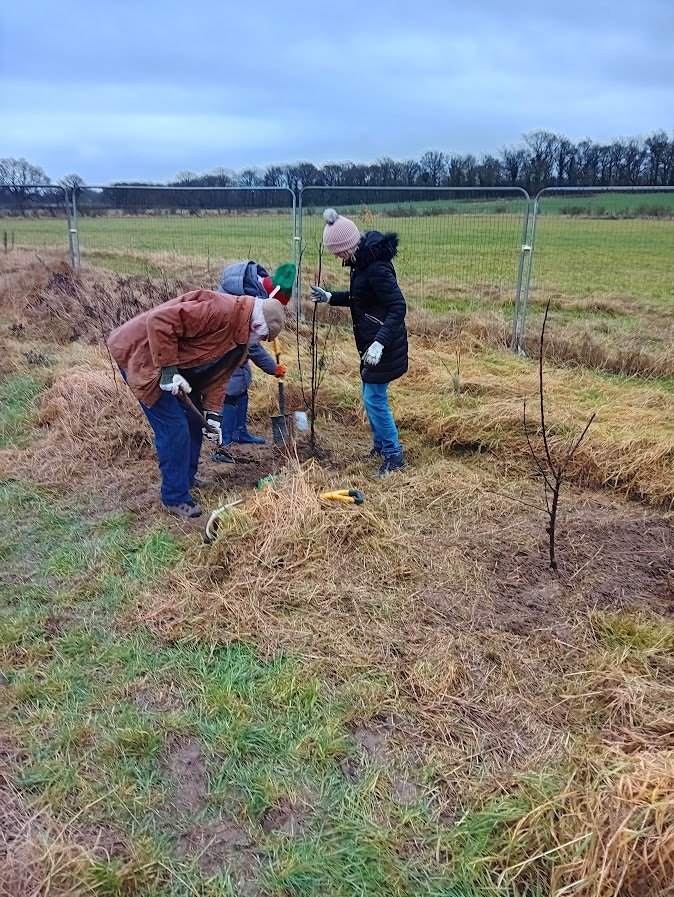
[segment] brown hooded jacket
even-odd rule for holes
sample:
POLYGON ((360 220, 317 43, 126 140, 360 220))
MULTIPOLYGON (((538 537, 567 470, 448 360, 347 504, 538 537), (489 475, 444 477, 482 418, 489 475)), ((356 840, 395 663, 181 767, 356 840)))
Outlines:
POLYGON ((219 410, 222 405, 231 374, 246 356, 254 298, 249 296, 236 296, 208 290, 195 290, 179 296, 133 318, 111 332, 107 344, 113 359, 125 372, 128 384, 137 399, 150 408, 161 396, 160 382, 161 368, 174 365, 179 368, 189 383, 189 369, 213 363, 238 347, 243 347, 243 353, 234 353, 232 364, 216 372, 213 379, 202 390, 204 408, 219 410))

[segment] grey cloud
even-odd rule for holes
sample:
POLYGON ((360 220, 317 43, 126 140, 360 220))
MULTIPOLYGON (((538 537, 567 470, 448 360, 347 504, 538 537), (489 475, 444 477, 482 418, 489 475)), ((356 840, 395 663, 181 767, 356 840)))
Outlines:
POLYGON ((238 168, 301 159, 367 161, 384 154, 400 158, 417 155, 430 147, 481 154, 518 141, 522 132, 543 126, 576 138, 587 136, 602 139, 672 126, 674 6, 667 0, 647 0, 638 7, 580 0, 524 8, 499 0, 468 5, 427 0, 370 4, 345 0, 333 11, 308 0, 298 0, 292 7, 260 0, 253 17, 247 4, 199 2, 74 2, 62 8, 47 0, 23 0, 22 4, 6 4, 0 15, 0 124, 4 155, 25 155, 56 178, 75 169, 90 181, 127 177, 166 179, 185 167, 199 172, 218 166, 238 168))

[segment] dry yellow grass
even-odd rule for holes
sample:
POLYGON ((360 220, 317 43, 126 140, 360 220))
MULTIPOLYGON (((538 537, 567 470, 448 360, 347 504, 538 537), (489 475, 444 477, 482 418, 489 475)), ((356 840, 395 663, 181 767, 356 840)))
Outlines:
POLYGON ((500 882, 541 883, 547 878, 550 895, 557 897, 570 894, 585 897, 663 897, 674 891, 674 758, 669 751, 657 751, 628 758, 604 758, 601 764, 582 761, 561 790, 520 819, 510 832, 507 853, 498 860, 508 863, 500 875, 500 882), (541 870, 548 868, 548 875, 541 875, 541 870))
POLYGON ((88 848, 81 843, 81 836, 72 825, 60 825, 43 809, 29 807, 4 773, 0 770, 0 897, 72 897, 76 895, 94 895, 93 880, 90 887, 83 882, 83 871, 95 861, 96 849, 88 848))
POLYGON ((0 451, 0 476, 23 476, 47 485, 66 487, 85 478, 97 484, 101 492, 117 489, 121 479, 131 480, 141 475, 150 481, 156 477, 152 434, 136 401, 118 374, 115 378, 104 358, 99 357, 100 367, 78 365, 55 372, 53 384, 44 392, 35 415, 31 443, 25 450, 11 449, 0 451))
MULTIPOLYGON (((392 388, 393 405, 412 461, 406 472, 381 483, 372 482, 354 443, 367 441, 349 329, 337 329, 320 401, 319 438, 329 457, 324 464, 289 462, 277 484, 244 495, 247 503, 227 516, 215 545, 205 547, 197 533, 187 540, 182 560, 167 580, 147 590, 119 625, 149 627, 164 640, 252 644, 261 656, 294 655, 301 673, 315 673, 349 705, 353 723, 373 725, 383 714, 395 719, 390 750, 435 770, 440 818, 468 800, 530 795, 530 807, 506 827, 500 850, 482 860, 504 887, 529 885, 557 897, 648 897, 670 893, 674 874, 674 735, 668 566, 674 567, 674 548, 668 516, 623 501, 626 494, 667 510, 674 501, 674 398, 661 384, 608 378, 590 370, 546 364, 546 385, 553 452, 563 452, 570 436, 595 409, 598 416, 577 456, 563 501, 559 576, 547 571, 539 488, 532 472, 522 426, 522 402, 527 398, 535 415, 537 365, 500 349, 490 319, 437 330, 419 318, 409 375, 392 388), (364 488, 368 500, 363 507, 322 504, 320 491, 350 485, 364 488), (521 773, 548 768, 556 770, 557 786, 531 795, 521 773), (663 629, 636 631, 619 621, 637 608, 663 629), (461 346, 461 394, 454 394, 455 349, 461 346)), ((0 473, 70 489, 83 482, 125 507, 125 487, 145 488, 157 478, 149 429, 131 393, 113 373, 101 348, 86 348, 78 365, 59 341, 74 326, 94 341, 98 324, 84 325, 74 304, 57 313, 52 381, 37 404, 31 445, 0 454, 0 473)), ((275 382, 259 377, 251 402, 258 421, 275 409, 275 382)), ((47 324, 16 302, 11 310, 44 335, 47 324)), ((43 852, 25 864, 34 886, 44 879, 43 852)), ((291 370, 287 389, 291 408, 302 402, 296 368, 291 370)), ((33 851, 33 831, 19 825, 17 846, 33 851)), ((232 495, 225 490, 207 496, 217 505, 232 495)), ((300 332, 305 365, 307 327, 300 332)), ((13 346, 25 337, 2 335, 13 346)))

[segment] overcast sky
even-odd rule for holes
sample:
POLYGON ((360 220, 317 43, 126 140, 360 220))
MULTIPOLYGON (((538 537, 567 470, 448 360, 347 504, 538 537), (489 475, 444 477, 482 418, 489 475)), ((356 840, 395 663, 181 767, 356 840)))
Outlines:
POLYGON ((430 0, 373 2, 348 0, 295 0, 291 2, 207 0, 69 0, 3 0, 0 10, 0 156, 22 156, 44 168, 53 181, 74 171, 92 185, 123 179, 168 180, 184 169, 202 173, 218 167, 233 169, 304 160, 369 162, 382 155, 416 159, 428 148, 450 152, 497 153, 502 146, 520 143, 521 133, 543 127, 574 139, 645 135, 658 129, 674 130, 674 0, 643 0, 638 4, 617 0, 572 0, 526 4, 498 0, 430 0))

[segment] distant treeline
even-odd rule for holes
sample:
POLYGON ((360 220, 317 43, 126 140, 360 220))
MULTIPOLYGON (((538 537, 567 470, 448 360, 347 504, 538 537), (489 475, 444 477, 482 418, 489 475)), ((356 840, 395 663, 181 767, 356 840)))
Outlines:
POLYGON ((399 161, 383 156, 370 165, 336 161, 318 167, 310 162, 268 166, 265 170, 249 169, 234 173, 221 169, 205 174, 182 172, 170 183, 176 186, 245 186, 288 187, 294 190, 299 186, 444 187, 521 187, 533 195, 546 186, 674 186, 674 133, 670 136, 663 130, 644 138, 620 138, 604 144, 586 138, 575 143, 563 136, 547 131, 535 131, 524 135, 522 145, 502 148, 498 156, 487 154, 477 158, 473 155, 430 150, 419 158, 399 161))
MULTIPOLYGON (((480 157, 431 149, 417 159, 398 160, 385 156, 370 164, 332 162, 319 166, 305 162, 234 171, 222 168, 206 173, 182 172, 166 184, 146 182, 117 183, 98 189, 89 188, 78 174, 66 175, 58 184, 78 190, 78 208, 85 214, 152 209, 187 211, 201 209, 238 210, 280 207, 293 200, 273 191, 266 196, 234 190, 211 196, 198 188, 289 188, 295 192, 301 187, 347 187, 400 188, 401 193, 387 193, 387 202, 405 202, 405 187, 429 188, 429 193, 416 196, 419 201, 433 199, 432 189, 438 187, 473 188, 522 187, 532 196, 544 187, 674 186, 674 132, 657 131, 646 137, 618 138, 606 143, 585 139, 575 142, 550 131, 539 130, 524 134, 520 145, 501 148, 498 155, 485 154, 480 157), (168 187, 193 188, 189 191, 164 189, 168 187)), ((27 189, 28 184, 51 184, 47 172, 23 159, 0 159, 0 207, 20 213, 33 205, 43 207, 62 203, 62 196, 27 189)), ((362 196, 347 190, 340 194, 341 205, 362 201, 362 196)), ((328 190, 312 194, 314 204, 336 201, 328 190)))

